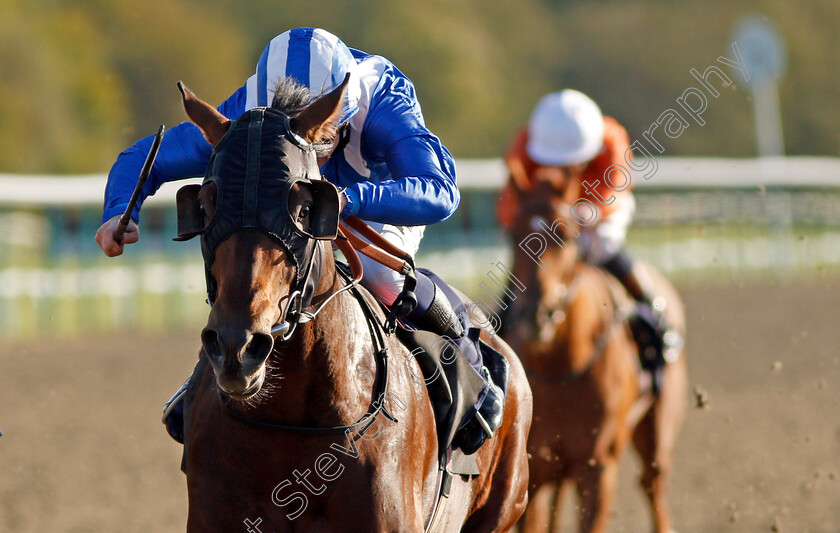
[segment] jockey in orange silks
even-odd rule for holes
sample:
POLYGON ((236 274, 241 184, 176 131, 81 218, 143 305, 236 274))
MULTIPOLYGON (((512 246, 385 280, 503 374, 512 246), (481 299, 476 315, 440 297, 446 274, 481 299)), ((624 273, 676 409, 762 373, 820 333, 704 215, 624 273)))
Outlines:
POLYGON ((519 208, 516 187, 529 187, 542 178, 551 179, 553 174, 567 180, 580 180, 581 197, 598 207, 598 216, 596 225, 582 228, 578 245, 582 259, 588 263, 601 267, 618 279, 637 303, 637 314, 629 320, 639 345, 643 367, 653 371, 654 388, 658 390, 661 373, 655 371, 679 354, 683 343, 682 337, 664 322, 662 315, 665 305, 664 298, 654 296, 652 283, 625 248, 626 234, 635 212, 635 204, 629 177, 619 187, 608 178, 611 165, 626 166, 625 157, 630 157, 628 132, 614 118, 603 115, 598 105, 586 95, 575 90, 567 89, 543 96, 533 112, 528 125, 520 130, 512 140, 505 158, 511 177, 502 191, 497 206, 497 216, 503 228, 510 233, 519 208), (647 358, 642 353, 649 347, 655 348, 647 358))

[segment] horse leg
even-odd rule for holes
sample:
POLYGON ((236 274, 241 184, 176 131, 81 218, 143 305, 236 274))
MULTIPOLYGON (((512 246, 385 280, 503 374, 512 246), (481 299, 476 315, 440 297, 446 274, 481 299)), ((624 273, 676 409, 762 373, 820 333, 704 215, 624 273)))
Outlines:
POLYGON ((601 461, 593 461, 579 469, 576 478, 576 485, 580 503, 579 533, 603 533, 606 529, 610 511, 613 502, 616 485, 618 464, 616 457, 610 456, 601 461))
POLYGON ((563 500, 568 490, 569 485, 563 480, 561 480, 557 488, 556 495, 554 499, 554 505, 552 521, 549 530, 552 533, 561 533, 563 524, 563 500))
POLYGON ((671 454, 663 451, 657 442, 655 409, 651 409, 638 426, 633 439, 634 445, 641 459, 643 470, 640 479, 640 483, 649 501, 654 525, 654 530, 658 533, 666 533, 670 531, 672 526, 670 511, 666 500, 667 484, 667 479, 670 469, 671 454))
POLYGON ((496 430, 496 434, 477 453, 478 464, 489 471, 490 480, 479 478, 473 481, 473 499, 469 516, 460 531, 467 532, 508 532, 514 527, 528 506, 530 476, 527 446, 533 407, 533 398, 524 370, 516 357, 507 345, 490 339, 493 346, 506 356, 510 365, 510 381, 505 406, 505 415, 501 426, 496 430))
POLYGON ((483 532, 490 531, 504 533, 511 531, 529 507, 529 496, 527 488, 527 461, 522 461, 521 467, 510 465, 510 468, 501 468, 494 473, 493 490, 480 509, 470 516, 463 525, 461 532, 483 532), (525 482, 521 484, 516 482, 524 478, 525 482))
POLYGON ((547 483, 539 487, 536 491, 532 493, 531 500, 524 516, 524 523, 521 524, 521 533, 544 533, 550 531, 550 524, 552 516, 552 507, 557 495, 560 491, 557 484, 553 483, 547 483))
POLYGON ((666 366, 662 390, 658 399, 637 426, 633 435, 633 443, 640 457, 643 467, 640 483, 650 502, 654 528, 657 533, 668 533, 672 531, 672 519, 667 500, 668 479, 672 468, 674 446, 685 410, 687 383, 684 358, 666 366))

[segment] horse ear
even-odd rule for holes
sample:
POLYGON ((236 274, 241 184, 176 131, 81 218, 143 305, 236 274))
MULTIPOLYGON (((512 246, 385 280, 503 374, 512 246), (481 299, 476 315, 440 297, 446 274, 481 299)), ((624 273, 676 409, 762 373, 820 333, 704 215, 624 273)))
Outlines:
POLYGON ((311 143, 329 140, 334 137, 338 129, 341 107, 349 80, 350 74, 348 73, 341 85, 329 93, 316 99, 293 118, 291 125, 294 132, 311 143))
POLYGON ((186 112, 192 122, 199 127, 204 136, 211 145, 215 146, 230 127, 231 121, 219 112, 212 106, 196 97, 194 93, 180 81, 176 82, 180 92, 181 92, 183 105, 186 112))

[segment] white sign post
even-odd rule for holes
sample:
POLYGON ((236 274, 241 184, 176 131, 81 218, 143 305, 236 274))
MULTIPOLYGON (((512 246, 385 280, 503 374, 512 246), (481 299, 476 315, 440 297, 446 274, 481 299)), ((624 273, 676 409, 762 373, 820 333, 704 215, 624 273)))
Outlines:
MULTIPOLYGON (((778 97, 778 80, 785 68, 785 51, 783 43, 777 31, 763 16, 751 16, 740 20, 732 36, 738 46, 749 75, 746 85, 752 92, 758 153, 765 175, 776 162, 766 158, 784 155, 781 114, 778 97)), ((778 242, 773 251, 774 272, 779 276, 789 273, 795 266, 794 258, 792 212, 790 193, 781 191, 776 194, 764 196, 765 208, 770 215, 770 231, 778 242)))
POLYGON ((733 39, 737 44, 750 77, 745 83, 752 93, 753 101, 756 133, 759 157, 784 155, 781 115, 778 96, 778 81, 784 71, 786 59, 784 44, 774 26, 761 16, 750 16, 741 20, 734 29, 733 39))

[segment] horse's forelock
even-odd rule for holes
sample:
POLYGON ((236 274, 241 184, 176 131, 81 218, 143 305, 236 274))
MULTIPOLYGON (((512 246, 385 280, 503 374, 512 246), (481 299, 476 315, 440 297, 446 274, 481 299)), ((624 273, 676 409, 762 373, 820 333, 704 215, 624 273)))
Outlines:
MULTIPOLYGON (((281 77, 278 81, 272 102, 271 108, 278 110, 290 117, 294 118, 312 102, 313 96, 310 90, 295 79, 290 77, 281 77)), ((329 156, 331 149, 331 140, 327 142, 314 144, 316 155, 318 157, 329 156)))
POLYGON ((290 77, 281 77, 278 81, 272 102, 271 107, 282 112, 290 117, 294 117, 307 107, 312 100, 312 95, 310 90, 295 79, 290 77))

